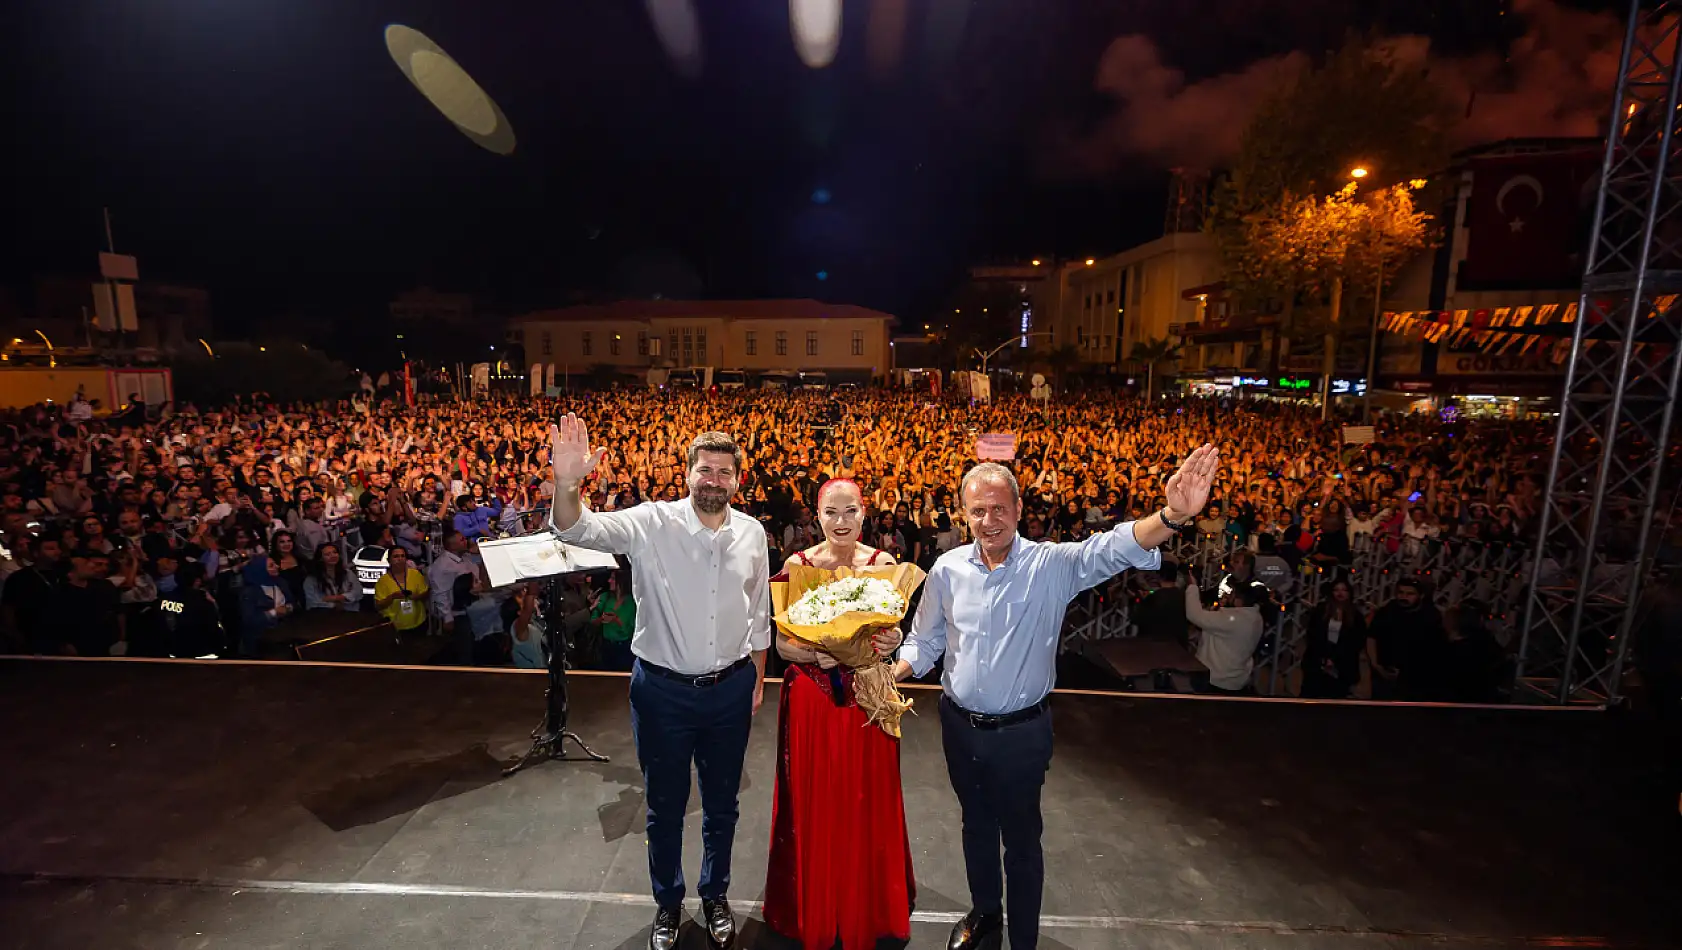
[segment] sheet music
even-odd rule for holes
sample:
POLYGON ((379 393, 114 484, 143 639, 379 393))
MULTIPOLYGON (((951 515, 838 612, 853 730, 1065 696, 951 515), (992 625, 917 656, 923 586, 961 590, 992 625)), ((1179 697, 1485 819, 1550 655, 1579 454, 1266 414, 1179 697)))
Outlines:
POLYGON ((598 569, 614 569, 618 566, 615 556, 565 544, 554 532, 542 532, 534 535, 480 542, 479 551, 485 565, 488 578, 493 586, 500 587, 525 580, 598 569))

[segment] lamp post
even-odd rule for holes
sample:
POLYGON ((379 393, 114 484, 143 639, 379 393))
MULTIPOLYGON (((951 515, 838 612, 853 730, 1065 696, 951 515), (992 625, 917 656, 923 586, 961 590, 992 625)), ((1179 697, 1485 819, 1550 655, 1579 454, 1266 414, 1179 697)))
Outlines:
MULTIPOLYGON (((1333 395, 1332 379, 1336 370, 1343 279, 1341 274, 1334 278, 1331 294, 1330 326, 1324 338, 1324 347, 1321 388, 1322 395, 1321 418, 1323 422, 1329 420, 1333 395)), ((1369 175, 1369 169, 1359 165, 1352 168, 1348 174, 1351 187, 1369 175)), ((1369 375, 1368 389, 1370 392, 1371 382, 1369 375)), ((1345 244, 1344 252, 1346 257, 1347 248, 1345 244)))
POLYGON ((974 355, 981 361, 983 375, 987 374, 989 361, 992 357, 1013 344, 1017 344, 1030 337, 1047 336, 1051 335, 1049 331, 1040 331, 1014 335, 989 351, 983 353, 978 347, 973 350, 974 355))
POLYGON ((1383 232, 1379 231, 1376 238, 1378 245, 1378 274, 1375 286, 1375 295, 1369 335, 1369 349, 1366 367, 1366 383, 1362 405, 1362 424, 1370 424, 1371 418, 1373 392, 1376 386, 1376 365, 1384 276, 1383 241, 1383 232))

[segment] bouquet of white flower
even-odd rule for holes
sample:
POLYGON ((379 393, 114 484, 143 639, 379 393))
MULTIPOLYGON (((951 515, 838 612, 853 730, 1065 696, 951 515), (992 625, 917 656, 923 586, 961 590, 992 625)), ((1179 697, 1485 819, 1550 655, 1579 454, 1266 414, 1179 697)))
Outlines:
POLYGON ((869 720, 897 738, 900 734, 898 720, 911 705, 897 690, 891 672, 876 653, 871 639, 875 631, 902 623, 911 597, 926 575, 913 563, 876 568, 827 570, 796 564, 789 566, 789 582, 772 584, 776 624, 786 635, 817 647, 854 671, 854 694, 869 720))
POLYGON ((802 626, 821 626, 847 613, 863 613, 897 617, 904 615, 906 600, 888 579, 855 576, 838 579, 808 591, 789 607, 787 614, 790 623, 802 626))

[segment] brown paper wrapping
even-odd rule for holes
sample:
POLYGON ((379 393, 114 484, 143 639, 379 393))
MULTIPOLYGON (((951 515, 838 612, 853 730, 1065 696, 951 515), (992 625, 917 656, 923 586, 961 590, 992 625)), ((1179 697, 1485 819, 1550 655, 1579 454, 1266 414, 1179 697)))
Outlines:
POLYGON ((788 581, 771 584, 774 619, 779 629, 792 638, 822 650, 853 671, 855 698, 870 722, 896 738, 900 736, 899 720, 912 704, 901 695, 893 679, 891 668, 876 654, 870 638, 878 630, 902 624, 904 617, 862 612, 844 614, 823 625, 807 626, 788 622, 787 608, 807 591, 834 580, 855 576, 885 579, 892 583, 908 603, 925 578, 925 573, 914 564, 899 564, 881 567, 825 569, 794 563, 788 565, 788 581))

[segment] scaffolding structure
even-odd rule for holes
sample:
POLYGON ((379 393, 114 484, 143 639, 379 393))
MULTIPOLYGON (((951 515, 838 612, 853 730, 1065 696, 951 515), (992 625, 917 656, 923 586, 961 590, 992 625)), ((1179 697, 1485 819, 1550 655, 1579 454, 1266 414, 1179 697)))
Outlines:
POLYGON ((1631 1, 1583 283, 1540 520, 1538 556, 1532 561, 1521 627, 1517 672, 1518 701, 1608 704, 1620 701, 1622 677, 1653 548, 1653 528, 1682 364, 1682 306, 1674 303, 1682 287, 1682 161, 1677 154, 1679 55, 1682 51, 1682 10, 1676 2, 1631 1))

